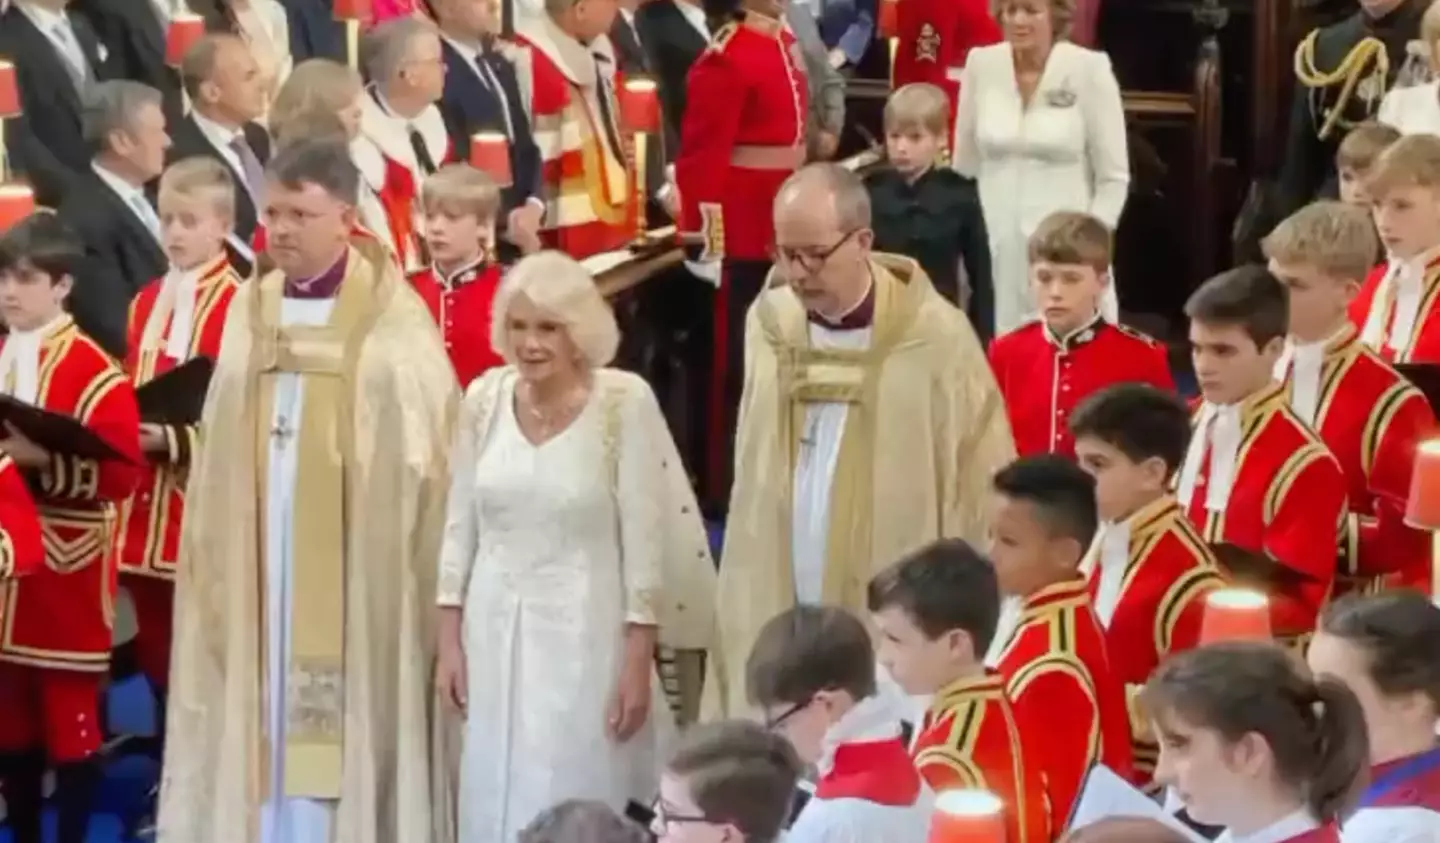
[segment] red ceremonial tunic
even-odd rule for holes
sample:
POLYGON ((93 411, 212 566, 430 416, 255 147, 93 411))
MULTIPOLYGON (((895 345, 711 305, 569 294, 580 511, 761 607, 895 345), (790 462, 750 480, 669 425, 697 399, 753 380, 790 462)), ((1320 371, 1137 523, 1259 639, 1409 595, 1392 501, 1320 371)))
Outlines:
POLYGON ((1395 305, 1394 296, 1384 283, 1389 267, 1384 262, 1372 269, 1349 308, 1351 321, 1362 334, 1362 338, 1376 350, 1384 360, 1394 363, 1440 363, 1440 258, 1435 258, 1426 264, 1417 313, 1412 327, 1405 337, 1397 338, 1392 336, 1395 305), (1379 334, 1371 337, 1363 332, 1371 318, 1378 320, 1379 334))
POLYGON ((1347 486, 1339 464, 1320 439, 1290 411, 1284 387, 1276 382, 1245 399, 1240 408, 1242 436, 1227 504, 1219 513, 1206 508, 1206 485, 1210 468, 1210 445, 1204 447, 1192 500, 1182 502, 1190 519, 1208 543, 1231 543, 1250 552, 1264 554, 1299 576, 1301 582, 1282 592, 1268 594, 1273 634, 1284 639, 1298 639, 1314 631, 1319 612, 1330 592, 1336 574, 1337 538, 1344 521, 1347 486))
POLYGON ((1074 455, 1074 441, 1067 424, 1076 406, 1093 393, 1121 382, 1143 382, 1168 391, 1175 390, 1164 346, 1138 331, 1106 322, 1097 314, 1093 322, 1063 338, 1055 335, 1043 321, 1033 321, 992 341, 988 356, 1008 412, 1019 456, 1049 453, 1074 455))
POLYGON ((917 769, 933 791, 940 793, 953 789, 985 789, 1004 801, 1006 807, 1007 843, 1043 843, 1050 840, 1046 793, 1039 767, 1029 760, 1021 742, 1021 728, 1005 691, 1003 678, 995 673, 957 680, 934 695, 912 747, 917 769))
MULTIPOLYGON (((121 505, 117 551, 121 573, 173 580, 175 576, 187 469, 198 442, 198 426, 166 426, 167 453, 146 455, 136 492, 121 505)), ((199 269, 195 290, 190 339, 185 358, 177 360, 168 356, 166 339, 170 334, 174 311, 164 316, 155 348, 144 348, 147 329, 164 283, 163 278, 152 281, 132 301, 127 332, 127 356, 124 367, 136 389, 194 357, 217 358, 227 313, 240 279, 223 254, 199 269)))
MULTIPOLYGON (((1409 527, 1403 522, 1417 444, 1433 434, 1437 421, 1423 394, 1372 350, 1359 341, 1358 333, 1349 326, 1325 347, 1312 429, 1319 434, 1344 471, 1348 487, 1348 513, 1342 534, 1335 592, 1339 594, 1376 585, 1407 586, 1428 590, 1430 586, 1431 544, 1429 533, 1409 527)), ((1293 395, 1293 367, 1287 373, 1287 394, 1293 395)))
POLYGON ((501 274, 499 266, 485 264, 482 257, 453 274, 448 280, 443 278, 438 269, 432 266, 409 275, 412 286, 425 302, 435 320, 462 389, 487 369, 504 364, 503 358, 491 345, 492 309, 501 274))
MULTIPOLYGON (((1158 760, 1159 749, 1148 719, 1136 704, 1140 689, 1165 657, 1197 646, 1200 634, 1206 595, 1224 584, 1223 572, 1218 568, 1213 555, 1173 497, 1165 495, 1131 514, 1120 526, 1127 531, 1120 588, 1113 605, 1096 611, 1102 619, 1108 609, 1108 623, 1102 623, 1110 668, 1116 679, 1124 686, 1136 783, 1148 784, 1158 760)), ((1099 555, 1091 567, 1087 584, 1092 600, 1098 599, 1102 576, 1111 563, 1104 555, 1108 544, 1101 541, 1091 551, 1099 555)))
POLYGON ((959 88, 959 77, 973 48, 1001 42, 1004 33, 990 13, 990 4, 984 0, 897 0, 897 43, 893 66, 892 89, 913 83, 931 83, 945 91, 949 99, 949 121, 953 124, 956 112, 959 88))
POLYGON ((634 236, 634 191, 621 130, 613 80, 601 72, 594 52, 557 27, 547 14, 518 22, 515 41, 523 50, 521 87, 529 93, 533 136, 541 157, 541 197, 546 203, 541 235, 545 247, 559 250, 578 260, 625 246, 634 236))
MULTIPOLYGON (((452 155, 447 129, 438 107, 432 104, 411 122, 389 113, 373 90, 360 98, 361 110, 360 136, 351 146, 354 162, 367 186, 377 199, 384 220, 366 219, 367 223, 386 239, 404 269, 423 267, 422 216, 419 199, 421 188, 430 171, 419 160, 410 133, 415 131, 433 167, 438 168, 451 159, 452 155)), ((361 213, 367 207, 362 196, 361 213)))
POLYGON ((1064 829, 1087 772, 1096 763, 1104 764, 1123 777, 1131 777, 1132 755, 1124 687, 1108 665, 1103 631, 1093 611, 1085 580, 1078 578, 1046 587, 1025 598, 1018 623, 1005 645, 996 669, 1005 678, 1007 695, 1013 704, 1028 762, 1040 768, 1046 782, 1051 829, 1064 829))
POLYGON ((768 261, 773 240, 773 202, 781 184, 803 161, 809 92, 799 42, 781 22, 750 12, 742 23, 731 23, 717 32, 709 48, 693 64, 687 80, 687 102, 702 106, 685 110, 674 173, 681 200, 679 230, 684 237, 702 244, 701 261, 725 259, 768 261))
POLYGON ((6 591, 5 622, 0 631, 0 661, 70 671, 103 672, 108 669, 117 576, 113 543, 116 505, 132 494, 140 473, 138 414, 133 386, 113 361, 66 316, 41 341, 36 405, 77 419, 126 459, 103 462, 53 453, 49 466, 38 473, 38 508, 46 551, 44 568, 0 587, 6 591))
MULTIPOLYGON (((44 559, 38 510, 18 468, 9 456, 0 451, 0 594, 4 593, 6 580, 27 575, 40 569, 44 559)), ((4 603, 0 601, 0 625, 4 624, 5 610, 4 603)))

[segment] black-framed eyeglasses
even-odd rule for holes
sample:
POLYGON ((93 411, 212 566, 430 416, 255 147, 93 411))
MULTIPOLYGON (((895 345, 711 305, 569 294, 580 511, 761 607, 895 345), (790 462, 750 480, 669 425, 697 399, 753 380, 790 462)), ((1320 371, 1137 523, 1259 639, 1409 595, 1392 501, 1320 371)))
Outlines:
POLYGON ((764 724, 766 730, 773 732, 778 730, 789 720, 810 706, 813 699, 800 703, 792 704, 778 715, 774 717, 766 717, 764 724))
POLYGON ((658 796, 651 805, 650 810, 653 825, 666 829, 673 825, 694 824, 711 824, 715 821, 703 815, 689 815, 673 813, 666 808, 658 796))
POLYGON ((854 228, 845 233, 833 244, 827 248, 801 247, 797 248, 774 246, 770 249, 772 261, 776 263, 797 263, 807 272, 812 274, 819 271, 833 255, 863 228, 854 228))

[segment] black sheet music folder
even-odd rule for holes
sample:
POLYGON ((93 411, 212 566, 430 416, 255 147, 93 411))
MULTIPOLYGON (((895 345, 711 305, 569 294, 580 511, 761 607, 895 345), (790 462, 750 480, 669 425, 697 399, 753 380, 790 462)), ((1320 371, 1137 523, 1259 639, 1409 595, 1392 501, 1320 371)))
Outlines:
POLYGON ((0 425, 7 424, 12 426, 26 438, 47 451, 80 458, 100 460, 126 460, 126 458, 78 420, 34 406, 8 395, 0 395, 0 425))
POLYGON ((183 426, 199 423, 210 381, 214 371, 214 361, 207 357, 196 357, 139 387, 137 394, 141 420, 146 423, 183 426))

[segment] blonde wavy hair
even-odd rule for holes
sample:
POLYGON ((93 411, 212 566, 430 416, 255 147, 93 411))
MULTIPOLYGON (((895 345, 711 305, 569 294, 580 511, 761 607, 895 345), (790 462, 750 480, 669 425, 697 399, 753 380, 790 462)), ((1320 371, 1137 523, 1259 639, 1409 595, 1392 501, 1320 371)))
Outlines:
MULTIPOLYGON (((1050 14, 1053 37, 1056 42, 1068 40, 1076 11, 1076 0, 1048 0, 1048 9, 1050 14)), ((1008 9, 1018 4, 1022 0, 992 0, 991 6, 992 16, 1003 27, 1003 16, 1008 9)))
POLYGON ((284 127, 314 112, 324 112, 337 115, 353 105, 364 90, 360 74, 348 66, 328 59, 310 59, 295 66, 276 95, 267 118, 272 127, 284 127))
POLYGON ((509 363, 515 363, 515 351, 509 336, 509 311, 515 297, 522 294, 537 306, 555 315, 566 327, 569 336, 589 368, 601 368, 613 361, 619 346, 620 332, 613 311, 601 294, 591 275, 580 263, 559 251, 544 251, 524 257, 506 275, 497 292, 492 311, 491 346, 509 363))

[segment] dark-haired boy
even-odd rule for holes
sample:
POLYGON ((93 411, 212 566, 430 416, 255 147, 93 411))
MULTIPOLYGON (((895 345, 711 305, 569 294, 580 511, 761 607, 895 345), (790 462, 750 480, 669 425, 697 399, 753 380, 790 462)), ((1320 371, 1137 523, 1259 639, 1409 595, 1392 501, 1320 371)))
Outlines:
POLYGON ((11 332, 0 341, 0 391, 24 402, 77 420, 122 458, 102 461, 47 451, 10 426, 0 433, 0 451, 30 477, 45 541, 45 565, 7 584, 6 619, 0 639, 0 768, 11 827, 18 842, 40 841, 41 782, 48 763, 56 773, 55 801, 61 842, 76 843, 85 838, 99 768, 94 757, 101 747, 102 729, 98 706, 110 660, 112 609, 115 597, 113 535, 116 505, 130 494, 140 475, 139 421, 134 390, 126 376, 94 341, 79 331, 64 306, 84 251, 79 239, 55 215, 42 212, 20 222, 0 237, 0 317, 11 332))
POLYGON ((662 772, 652 829, 658 843, 687 843, 722 840, 737 843, 777 843, 792 814, 802 764, 788 739, 756 723, 737 719, 698 725, 686 731, 662 772))
POLYGON ((1108 665, 1103 631, 1095 615, 1080 563, 1098 527, 1093 479, 1070 460, 1056 455, 1018 459, 994 475, 991 554, 1001 595, 1014 602, 1014 612, 1003 612, 989 661, 1005 679, 1030 762, 1039 766, 1045 778, 1052 828, 1063 828, 1089 769, 1098 762, 1127 778, 1131 772, 1130 732, 1123 686, 1108 665))
POLYGON ((878 661, 908 695, 933 695, 912 747, 917 769, 935 792, 968 788, 986 789, 1005 802, 1007 839, 1013 843, 1042 843, 1051 839, 1043 776, 1022 745, 1020 727, 1000 675, 985 668, 984 657, 994 636, 1000 612, 1000 597, 992 563, 961 539, 945 539, 922 548, 871 579, 866 601, 878 634, 878 661))
POLYGON ((814 795, 787 834, 787 843, 823 843, 829 841, 923 840, 928 830, 933 804, 908 751, 899 712, 892 701, 877 694, 875 659, 870 636, 861 620, 840 607, 800 605, 773 618, 762 627, 747 661, 747 697, 763 711, 767 727, 788 737, 804 763, 817 766, 819 775, 814 795))
POLYGON ((1148 336, 1102 319, 1101 300, 1110 283, 1111 231, 1102 221, 1088 214, 1065 211, 1048 215, 1029 239, 1030 284, 1040 318, 994 340, 989 350, 989 359, 1005 402, 1020 457, 1047 453, 1074 454, 1066 420, 1079 402, 1092 393, 1114 383, 1135 381, 1173 390, 1165 347, 1148 336))
POLYGON ((1278 567, 1262 584, 1268 595, 1273 633, 1282 640, 1298 640, 1312 631, 1333 582, 1336 570, 1336 542, 1345 514, 1346 484, 1340 466, 1321 440, 1292 411, 1283 385, 1273 381, 1273 370, 1282 353, 1289 320, 1288 298, 1283 284, 1264 267, 1251 265, 1230 270, 1205 281, 1186 303, 1194 366, 1203 400, 1193 418, 1193 434, 1176 483, 1176 498, 1207 542, 1232 544, 1243 550, 1269 558, 1278 567))
POLYGON ((1224 583, 1212 553, 1169 491, 1171 480, 1182 463, 1190 436, 1190 412, 1178 396, 1141 384, 1123 384, 1099 392, 1081 404, 1069 421, 1079 465, 1095 479, 1095 497, 1101 525, 1082 565, 1097 618, 1104 629, 1111 672, 1125 688, 1136 779, 1143 786, 1152 777, 1159 751, 1148 718, 1134 703, 1145 682, 1164 658, 1198 644, 1206 595, 1224 583))

